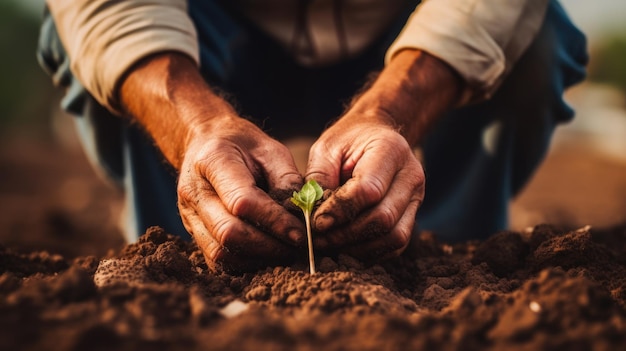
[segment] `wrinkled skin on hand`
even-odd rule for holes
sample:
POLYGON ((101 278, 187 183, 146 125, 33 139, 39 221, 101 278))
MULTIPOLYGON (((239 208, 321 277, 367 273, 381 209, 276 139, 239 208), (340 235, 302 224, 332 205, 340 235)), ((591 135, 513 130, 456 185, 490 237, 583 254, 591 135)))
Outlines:
MULTIPOLYGON (((132 68, 121 85, 120 98, 124 113, 142 126, 152 138, 170 164, 179 171, 178 204, 183 223, 200 247, 209 265, 219 265, 232 270, 246 270, 289 261, 293 256, 305 257, 305 229, 302 219, 286 209, 283 199, 274 200, 269 194, 288 194, 301 188, 303 181, 287 148, 268 136, 250 122, 238 116, 230 104, 209 88, 192 59, 175 52, 164 52, 147 57, 132 68)), ((311 150, 306 178, 316 180, 325 188, 336 190, 317 210, 313 219, 315 227, 320 233, 314 242, 319 248, 348 253, 364 259, 380 259, 399 254, 408 245, 415 214, 424 196, 424 174, 410 147, 418 142, 436 116, 457 100, 460 84, 453 71, 439 60, 417 50, 403 50, 390 61, 377 80, 339 121, 322 134, 311 150)))
POLYGON ((318 248, 333 251, 341 251, 366 260, 377 260, 399 255, 409 244, 417 210, 424 197, 424 175, 422 167, 405 138, 388 126, 370 122, 362 123, 354 123, 348 118, 344 118, 325 132, 312 147, 310 152, 307 178, 317 180, 324 188, 337 189, 316 211, 313 220, 314 226, 318 233, 315 237, 315 244, 318 248))
POLYGON ((209 266, 219 265, 228 270, 248 270, 290 261, 305 244, 305 227, 300 219, 267 194, 290 194, 301 187, 303 181, 287 148, 268 136, 252 123, 238 116, 230 104, 211 90, 201 75, 196 64, 184 55, 167 52, 148 57, 133 68, 121 87, 121 99, 125 112, 144 127, 167 159, 180 172, 177 186, 179 214, 185 226, 203 252, 209 266))
POLYGON ((406 249, 410 242, 417 211, 424 198, 425 179, 423 169, 411 148, 421 143, 436 120, 459 100, 462 84, 460 77, 449 67, 437 58, 419 50, 405 49, 394 56, 370 87, 356 99, 346 113, 319 138, 310 150, 306 179, 316 179, 323 187, 337 190, 315 211, 313 222, 318 234, 315 243, 320 248, 337 252, 345 252, 365 260, 380 260, 398 255, 406 249))
POLYGON ((183 160, 178 183, 179 210, 184 224, 202 249, 209 263, 217 263, 230 270, 246 270, 268 265, 286 263, 297 256, 297 248, 304 244, 304 227, 301 220, 289 212, 280 204, 268 195, 268 191, 289 193, 302 187, 302 177, 298 172, 289 150, 284 146, 266 135, 255 126, 242 119, 229 119, 224 123, 219 123, 208 136, 191 143, 183 160))

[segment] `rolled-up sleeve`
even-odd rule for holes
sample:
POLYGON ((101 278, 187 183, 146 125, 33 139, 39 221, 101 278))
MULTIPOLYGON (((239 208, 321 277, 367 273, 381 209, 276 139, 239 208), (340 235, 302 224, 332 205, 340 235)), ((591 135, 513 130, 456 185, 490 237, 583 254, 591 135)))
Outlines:
POLYGON ((386 63, 398 52, 408 48, 419 49, 439 58, 456 70, 466 83, 461 104, 487 99, 495 92, 513 66, 533 40, 541 27, 547 8, 548 0, 426 0, 417 6, 401 33, 387 51, 386 63))
POLYGON ((181 0, 46 0, 54 19, 63 44, 70 58, 72 72, 99 103, 116 113, 121 113, 117 90, 125 73, 137 62, 143 58, 159 52, 174 51, 184 53, 199 63, 199 52, 195 28, 187 13, 187 0, 181 0))

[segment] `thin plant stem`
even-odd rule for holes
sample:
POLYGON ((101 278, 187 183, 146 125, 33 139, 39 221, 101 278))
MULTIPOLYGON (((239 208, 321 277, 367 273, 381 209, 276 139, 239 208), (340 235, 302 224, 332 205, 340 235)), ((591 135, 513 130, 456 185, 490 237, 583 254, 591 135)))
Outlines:
POLYGON ((305 223, 307 231, 308 250, 309 258, 310 274, 312 275, 316 273, 314 256, 312 238, 311 229, 310 216, 310 212, 308 211, 304 211, 305 223))

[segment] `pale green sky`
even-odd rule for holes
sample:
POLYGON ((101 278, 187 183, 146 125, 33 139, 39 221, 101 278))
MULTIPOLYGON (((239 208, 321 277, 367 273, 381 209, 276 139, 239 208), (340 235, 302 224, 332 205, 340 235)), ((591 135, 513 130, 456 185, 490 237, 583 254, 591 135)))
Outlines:
POLYGON ((22 6, 25 10, 34 15, 39 16, 41 15, 43 7, 45 0, 0 0, 1 1, 6 1, 15 3, 22 6))

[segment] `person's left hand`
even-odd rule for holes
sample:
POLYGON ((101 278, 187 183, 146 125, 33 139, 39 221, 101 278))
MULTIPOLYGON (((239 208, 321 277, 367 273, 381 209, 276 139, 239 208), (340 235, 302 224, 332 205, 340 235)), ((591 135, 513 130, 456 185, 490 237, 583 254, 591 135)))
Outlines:
POLYGON ((458 102, 462 85, 460 78, 446 63, 429 54, 415 49, 404 49, 393 57, 375 81, 362 95, 358 97, 344 116, 322 134, 310 150, 306 179, 314 179, 325 188, 336 190, 315 212, 313 220, 315 230, 319 232, 314 242, 319 249, 344 252, 365 260, 380 260, 398 255, 404 251, 410 242, 417 211, 424 197, 425 178, 423 169, 411 146, 420 145, 428 131, 440 115, 458 102))
POLYGON ((375 116, 362 122, 364 116, 348 114, 324 132, 311 148, 306 178, 316 180, 324 189, 338 189, 316 210, 313 220, 315 230, 319 232, 315 238, 315 245, 322 250, 340 250, 356 257, 367 260, 377 260, 399 255, 409 244, 416 213, 424 197, 424 171, 405 138, 387 124, 375 122, 385 120, 389 116, 375 116))

